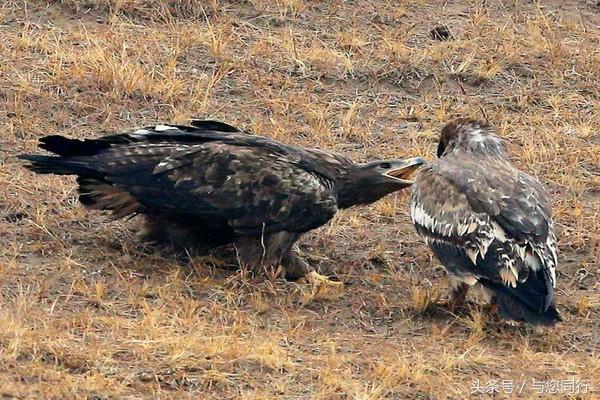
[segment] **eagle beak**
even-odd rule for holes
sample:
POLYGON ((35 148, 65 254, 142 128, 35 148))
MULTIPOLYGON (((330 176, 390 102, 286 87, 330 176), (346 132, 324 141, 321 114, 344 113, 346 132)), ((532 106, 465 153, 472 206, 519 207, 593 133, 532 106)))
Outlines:
POLYGON ((419 168, 427 162, 424 159, 420 157, 411 158, 402 160, 398 160, 392 163, 392 168, 384 174, 385 175, 396 180, 400 181, 409 185, 413 183, 412 177, 414 176, 419 168))

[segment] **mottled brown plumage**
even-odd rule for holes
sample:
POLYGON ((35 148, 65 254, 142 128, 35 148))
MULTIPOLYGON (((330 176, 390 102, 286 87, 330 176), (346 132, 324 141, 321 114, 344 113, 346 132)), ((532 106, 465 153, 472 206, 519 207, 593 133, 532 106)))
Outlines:
POLYGON ((412 218, 418 233, 422 236, 448 272, 452 283, 454 301, 462 301, 468 287, 478 283, 491 291, 498 305, 501 315, 509 320, 524 321, 534 324, 550 325, 561 319, 553 304, 553 289, 556 280, 555 269, 557 264, 556 245, 549 203, 543 187, 536 179, 514 167, 509 161, 501 140, 488 124, 468 119, 461 119, 450 123, 443 128, 438 147, 438 160, 424 167, 416 177, 412 198, 412 218))
POLYGON ((143 233, 147 239, 170 243, 187 248, 201 245, 210 247, 234 243, 241 263, 255 268, 285 266, 288 277, 299 277, 312 269, 294 252, 294 244, 303 233, 327 223, 339 209, 373 202, 385 195, 410 185, 409 175, 422 163, 421 159, 379 161, 360 165, 340 155, 314 149, 305 149, 281 143, 265 137, 248 134, 226 124, 212 121, 194 121, 191 126, 157 126, 91 140, 68 139, 60 136, 48 136, 41 139, 41 147, 58 156, 25 155, 20 157, 30 161, 28 168, 38 173, 77 174, 81 203, 92 208, 111 210, 116 218, 142 213, 148 221, 143 233))

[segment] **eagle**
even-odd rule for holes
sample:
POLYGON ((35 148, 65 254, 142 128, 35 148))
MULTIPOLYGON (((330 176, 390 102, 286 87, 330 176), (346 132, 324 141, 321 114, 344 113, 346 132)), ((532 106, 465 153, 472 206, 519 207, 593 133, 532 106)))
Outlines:
POLYGON ((138 214, 144 215, 144 227, 140 233, 145 240, 170 244, 180 248, 211 248, 233 243, 240 264, 254 270, 278 271, 276 275, 293 280, 305 276, 316 281, 328 281, 302 258, 295 244, 304 233, 327 223, 338 210, 371 203, 388 194, 410 186, 411 177, 424 162, 421 158, 396 159, 357 163, 341 155, 317 149, 310 149, 282 143, 263 136, 254 135, 222 122, 195 120, 189 126, 173 125, 156 125, 131 132, 114 134, 94 139, 73 139, 55 135, 41 137, 39 147, 55 155, 20 155, 29 170, 43 174, 76 175, 80 202, 91 209, 110 210, 117 219, 138 214))
POLYGON ((556 283, 557 247, 550 207, 547 196, 540 182, 511 164, 501 138, 489 124, 471 119, 458 119, 443 126, 437 150, 438 159, 421 168, 415 179, 411 199, 411 217, 417 232, 425 241, 448 273, 451 289, 449 305, 453 308, 464 304, 468 288, 477 284, 491 295, 492 304, 502 318, 509 321, 548 326, 562 320, 553 302, 553 291, 556 283))

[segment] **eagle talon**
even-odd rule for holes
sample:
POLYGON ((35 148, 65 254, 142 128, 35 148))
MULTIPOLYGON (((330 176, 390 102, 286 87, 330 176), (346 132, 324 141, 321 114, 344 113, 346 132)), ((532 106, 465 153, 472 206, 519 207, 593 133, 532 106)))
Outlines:
POLYGON ((447 310, 451 313, 460 313, 465 311, 468 309, 467 304, 469 304, 465 301, 459 301, 456 299, 452 298, 439 304, 439 307, 447 310))
POLYGON ((338 298, 343 294, 344 288, 344 282, 334 281, 325 276, 320 274, 315 271, 309 271, 305 277, 310 284, 311 285, 310 292, 303 293, 303 303, 306 304, 316 299, 334 299, 338 298))
POLYGON ((489 315, 492 319, 496 320, 500 320, 500 313, 498 305, 494 302, 490 302, 492 303, 487 304, 482 307, 482 311, 489 315))
POLYGON ((453 315, 462 316, 470 314, 473 308, 476 307, 476 304, 466 300, 462 301, 457 301, 457 299, 448 299, 448 300, 438 303, 437 306, 440 309, 453 315))

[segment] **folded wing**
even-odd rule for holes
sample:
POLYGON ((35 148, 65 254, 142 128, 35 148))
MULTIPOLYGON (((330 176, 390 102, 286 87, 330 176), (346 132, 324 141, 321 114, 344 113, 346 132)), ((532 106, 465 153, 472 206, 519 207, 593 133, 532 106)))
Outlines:
POLYGON ((548 202, 541 186, 535 179, 515 169, 507 163, 494 160, 476 160, 461 159, 459 163, 451 158, 444 158, 422 170, 415 182, 412 203, 412 217, 417 230, 425 239, 436 255, 452 274, 467 276, 472 276, 498 294, 499 301, 514 302, 505 304, 508 313, 533 314, 517 316, 513 319, 532 319, 551 310, 553 287, 555 283, 556 244, 548 202))
POLYGON ((192 127, 157 125, 128 134, 114 135, 92 140, 76 140, 55 136, 44 137, 40 146, 60 156, 22 156, 31 162, 29 168, 37 172, 78 175, 81 202, 93 207, 112 210, 117 217, 148 210, 189 216, 200 219, 224 219, 237 231, 246 234, 258 234, 281 230, 302 232, 320 226, 331 218, 337 210, 336 198, 332 183, 328 178, 302 166, 295 148, 279 144, 259 136, 248 135, 228 125, 210 121, 195 121, 192 127))

